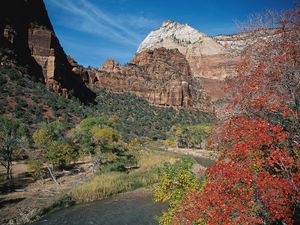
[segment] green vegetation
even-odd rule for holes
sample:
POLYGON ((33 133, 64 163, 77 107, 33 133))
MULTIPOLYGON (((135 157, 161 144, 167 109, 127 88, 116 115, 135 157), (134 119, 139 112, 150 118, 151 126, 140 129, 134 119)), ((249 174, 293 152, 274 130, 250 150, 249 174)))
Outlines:
POLYGON ((56 182, 56 179, 52 171, 53 169, 62 168, 77 160, 79 155, 78 150, 71 140, 63 136, 65 129, 62 123, 58 122, 53 122, 51 123, 43 123, 39 124, 37 130, 33 134, 32 138, 36 148, 43 150, 33 158, 33 154, 31 154, 30 163, 32 169, 34 169, 34 174, 39 176, 41 173, 41 167, 42 165, 38 162, 44 162, 53 180, 56 182))
POLYGON ((70 139, 64 137, 63 130, 61 123, 57 122, 53 122, 48 124, 44 123, 38 125, 38 129, 33 133, 33 140, 36 146, 42 148, 44 151, 44 156, 48 164, 52 164, 56 168, 60 168, 65 166, 78 158, 78 152, 75 146, 70 139))
POLYGON ((210 124, 204 124, 188 125, 190 126, 184 125, 177 125, 177 124, 172 126, 168 134, 170 134, 165 142, 165 144, 168 146, 184 147, 191 148, 204 148, 204 147, 206 140, 213 129, 213 126, 210 124))
POLYGON ((76 98, 66 99, 53 92, 46 89, 45 85, 40 82, 36 82, 32 77, 23 73, 16 69, 2 66, 0 69, 0 107, 1 113, 11 115, 16 118, 22 119, 24 123, 29 124, 33 131, 38 123, 45 122, 62 121, 70 127, 74 127, 80 120, 92 116, 96 116, 102 113, 109 115, 114 115, 119 119, 117 129, 125 141, 139 137, 147 137, 153 140, 162 140, 166 139, 166 134, 171 128, 175 124, 193 125, 194 124, 206 124, 212 122, 213 118, 208 113, 200 112, 190 112, 182 109, 178 111, 171 108, 160 108, 152 106, 146 101, 138 97, 125 93, 119 94, 101 89, 93 90, 97 93, 96 104, 92 105, 82 105, 76 98))
MULTIPOLYGON (((96 102, 92 105, 85 105, 79 102, 76 98, 66 99, 53 92, 48 90, 42 82, 38 82, 28 75, 15 68, 0 67, 0 105, 1 121, 15 121, 16 125, 14 128, 16 136, 11 141, 11 152, 25 146, 21 141, 25 140, 23 133, 19 132, 19 128, 28 127, 26 159, 34 179, 52 178, 54 182, 59 183, 56 177, 62 174, 63 169, 72 171, 79 159, 88 160, 93 163, 90 168, 94 175, 88 182, 74 188, 65 195, 66 202, 85 202, 104 198, 121 192, 133 190, 140 187, 148 187, 162 180, 159 176, 164 176, 162 170, 163 165, 168 163, 167 169, 175 163, 180 167, 177 161, 182 161, 181 157, 174 153, 161 151, 164 141, 177 144, 180 142, 179 146, 197 147, 210 130, 210 124, 213 119, 208 113, 198 112, 192 112, 181 109, 177 111, 171 108, 159 108, 152 106, 146 101, 138 97, 126 93, 118 94, 98 88, 94 90, 97 94, 96 102), (177 134, 178 128, 182 129, 180 138, 177 134), (193 139, 186 139, 187 134, 193 135, 193 139)), ((13 158, 4 156, 4 142, 1 142, 1 157, 10 163, 10 172, 13 158)), ((192 185, 194 177, 187 174, 189 180, 178 180, 178 182, 184 181, 186 186, 192 185)), ((6 128, 0 131, 1 138, 5 137, 1 132, 8 133, 6 128)), ((171 199, 167 199, 171 203, 171 199)))
POLYGON ((166 163, 173 163, 179 160, 179 156, 173 153, 159 151, 147 150, 138 152, 137 159, 138 168, 133 170, 128 173, 113 171, 115 172, 101 172, 97 175, 90 181, 80 186, 73 189, 70 194, 72 198, 77 202, 85 202, 97 200, 122 192, 133 190, 141 187, 145 187, 157 183, 159 180, 158 168, 162 167, 166 163))
POLYGON ((103 150, 107 150, 111 147, 110 144, 115 144, 119 143, 120 135, 115 128, 117 127, 118 119, 116 116, 106 116, 102 114, 98 116, 90 116, 82 120, 77 127, 72 130, 72 134, 74 138, 78 139, 81 148, 84 152, 94 154, 96 151, 96 146, 103 150))
POLYGON ((169 206, 168 211, 164 212, 163 215, 157 218, 160 224, 166 225, 171 224, 174 219, 174 214, 178 209, 179 204, 185 200, 186 193, 192 191, 199 190, 205 181, 205 177, 202 177, 200 183, 192 171, 192 166, 195 162, 190 158, 183 158, 182 160, 178 161, 174 164, 166 164, 163 168, 159 170, 159 181, 154 187, 153 194, 154 192, 154 198, 156 202, 168 202, 169 206))
POLYGON ((175 124, 193 125, 194 124, 204 124, 211 123, 213 119, 208 113, 200 112, 190 112, 182 109, 177 112, 175 109, 169 108, 160 108, 152 106, 146 101, 138 97, 126 93, 118 94, 103 90, 104 89, 96 89, 97 97, 97 109, 109 115, 115 114, 120 119, 120 131, 125 138, 140 137, 144 136, 154 140, 162 140, 166 139, 167 133, 171 128, 175 124))
POLYGON ((11 119, 1 116, 0 117, 0 164, 6 168, 6 173, 7 179, 12 179, 12 161, 13 161, 15 156, 16 156, 17 151, 22 149, 27 141, 27 129, 26 125, 19 120, 17 119, 11 119))

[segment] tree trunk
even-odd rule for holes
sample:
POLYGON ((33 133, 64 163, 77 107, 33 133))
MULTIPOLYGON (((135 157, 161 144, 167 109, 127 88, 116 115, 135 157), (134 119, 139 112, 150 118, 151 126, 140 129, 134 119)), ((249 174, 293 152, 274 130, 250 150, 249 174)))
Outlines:
POLYGON ((12 162, 9 162, 8 160, 7 165, 7 169, 6 167, 7 171, 7 179, 10 180, 11 180, 13 176, 12 175, 12 162))
POLYGON ((56 179, 50 167, 49 166, 48 164, 47 167, 47 168, 52 179, 58 186, 59 184, 56 179))

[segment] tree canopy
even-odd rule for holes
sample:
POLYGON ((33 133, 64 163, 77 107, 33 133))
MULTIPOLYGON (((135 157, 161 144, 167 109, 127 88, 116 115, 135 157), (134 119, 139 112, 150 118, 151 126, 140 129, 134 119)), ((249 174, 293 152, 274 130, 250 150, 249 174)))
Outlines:
POLYGON ((2 165, 6 168, 7 172, 7 179, 11 179, 12 177, 12 162, 14 157, 14 153, 18 150, 22 149, 27 141, 28 133, 28 127, 18 119, 10 118, 4 116, 0 116, 0 159, 1 165, 2 165))

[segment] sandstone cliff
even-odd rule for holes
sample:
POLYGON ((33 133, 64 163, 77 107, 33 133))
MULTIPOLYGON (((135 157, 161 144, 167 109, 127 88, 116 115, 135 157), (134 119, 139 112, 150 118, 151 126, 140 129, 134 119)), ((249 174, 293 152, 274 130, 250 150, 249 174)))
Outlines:
POLYGON ((209 99, 203 91, 197 78, 193 77, 188 63, 184 56, 176 49, 169 50, 164 48, 144 51, 136 55, 127 65, 121 66, 116 62, 112 60, 108 60, 98 69, 86 69, 81 71, 80 66, 75 64, 73 68, 92 86, 105 88, 114 92, 129 92, 145 99, 154 105, 164 107, 187 108, 195 110, 208 111, 212 110, 209 99))
POLYGON ((163 47, 170 49, 178 49, 186 58, 190 65, 192 73, 195 77, 201 77, 209 79, 215 79, 222 80, 229 76, 234 75, 234 67, 236 59, 228 56, 228 52, 225 47, 212 38, 200 32, 186 24, 181 24, 174 21, 164 21, 160 28, 151 32, 140 45, 137 51, 138 53, 147 49, 153 49, 163 47))
POLYGON ((72 67, 68 61, 66 55, 55 34, 47 13, 45 6, 42 0, 5 0, 0 2, 0 48, 13 50, 16 62, 16 66, 20 64, 28 66, 28 73, 43 80, 47 86, 62 95, 68 97, 70 93, 85 102, 93 101, 95 97, 94 93, 86 87, 83 81, 72 71, 72 67))
POLYGON ((226 94, 224 88, 224 81, 227 77, 231 77, 235 75, 235 68, 238 58, 237 56, 232 54, 232 51, 225 46, 222 41, 219 41, 204 34, 186 24, 181 24, 174 21, 164 21, 160 28, 151 32, 140 45, 137 52, 140 52, 149 49, 164 47, 168 49, 178 49, 186 58, 191 68, 191 72, 193 76, 199 78, 203 88, 213 101, 224 98, 226 94))
POLYGON ((263 29, 252 32, 242 32, 238 34, 228 35, 219 35, 212 38, 221 45, 228 51, 234 53, 241 53, 245 48, 245 47, 250 45, 256 42, 260 39, 264 40, 273 38, 279 35, 281 33, 276 29, 263 29))
MULTIPOLYGON (((151 103, 158 106, 179 108, 183 107, 196 110, 211 111, 210 99, 204 92, 197 77, 191 75, 193 70, 187 61, 199 56, 204 57, 217 54, 225 54, 225 48, 214 40, 184 25, 175 40, 185 46, 191 39, 195 45, 189 48, 182 55, 184 47, 178 50, 162 48, 148 49, 137 54, 128 65, 121 66, 113 60, 108 60, 98 69, 83 68, 72 57, 67 57, 56 36, 50 21, 44 4, 42 0, 7 0, 0 3, 0 48, 13 50, 16 61, 15 65, 23 64, 28 66, 29 74, 43 80, 48 87, 66 97, 74 95, 86 102, 93 101, 95 95, 85 84, 96 87, 98 86, 116 92, 129 92, 146 99, 151 103), (190 38, 184 40, 186 35, 190 38)), ((172 22, 166 22, 163 27, 170 30, 181 25, 172 22)), ((7 60, 2 59, 2 63, 9 64, 7 60)))

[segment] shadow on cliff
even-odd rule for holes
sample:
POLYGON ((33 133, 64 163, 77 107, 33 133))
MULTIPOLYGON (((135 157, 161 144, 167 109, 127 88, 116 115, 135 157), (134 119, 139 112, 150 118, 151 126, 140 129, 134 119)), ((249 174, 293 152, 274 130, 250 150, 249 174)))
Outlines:
POLYGON ((66 89, 67 89, 68 94, 78 98, 84 103, 93 103, 96 96, 94 92, 89 89, 84 83, 80 77, 73 73, 72 68, 67 59, 67 57, 56 36, 50 20, 45 6, 43 0, 8 0, 0 2, 0 36, 1 62, 3 57, 13 66, 18 67, 22 72, 30 75, 33 80, 40 81, 45 83, 45 66, 47 69, 47 65, 43 65, 32 55, 37 53, 33 50, 36 50, 34 45, 29 45, 29 31, 33 29, 43 30, 46 32, 51 32, 50 40, 41 38, 37 44, 42 53, 35 56, 40 57, 47 57, 47 54, 50 55, 50 49, 54 49, 55 53, 55 73, 54 80, 58 83, 60 91, 66 89), (50 46, 45 47, 47 41, 50 41, 50 46))

